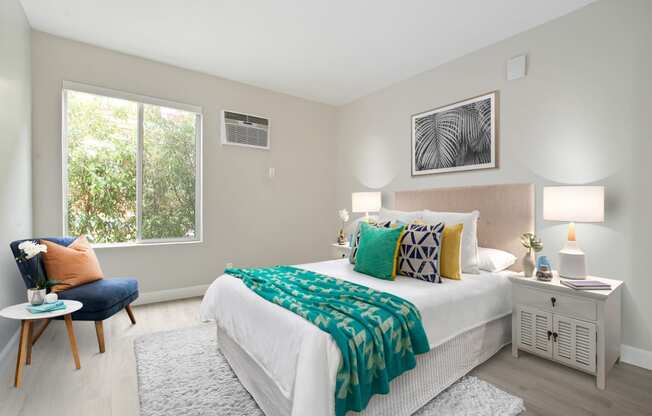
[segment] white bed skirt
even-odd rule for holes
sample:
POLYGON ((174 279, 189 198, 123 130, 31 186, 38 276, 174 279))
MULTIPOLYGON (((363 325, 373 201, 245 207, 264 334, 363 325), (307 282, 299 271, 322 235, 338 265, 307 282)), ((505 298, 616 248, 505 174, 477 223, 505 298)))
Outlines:
MULTIPOLYGON (((389 395, 374 395, 365 410, 359 414, 367 416, 410 416, 460 378, 491 357, 511 341, 511 314, 469 330, 432 349, 426 354, 418 355, 416 368, 391 381, 389 395)), ((234 341, 218 325, 217 334, 219 348, 229 363, 242 384, 250 393, 267 416, 288 416, 292 414, 292 399, 285 397, 275 383, 259 365, 234 341)))

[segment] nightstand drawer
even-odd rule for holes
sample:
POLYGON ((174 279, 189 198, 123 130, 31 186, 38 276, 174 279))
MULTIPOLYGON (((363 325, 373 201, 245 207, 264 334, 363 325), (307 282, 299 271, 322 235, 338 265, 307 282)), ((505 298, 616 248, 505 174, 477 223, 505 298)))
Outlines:
POLYGON ((544 291, 521 286, 513 288, 519 292, 518 293, 519 302, 544 310, 549 311, 584 320, 597 321, 597 306, 594 301, 587 299, 564 295, 552 292, 544 291))

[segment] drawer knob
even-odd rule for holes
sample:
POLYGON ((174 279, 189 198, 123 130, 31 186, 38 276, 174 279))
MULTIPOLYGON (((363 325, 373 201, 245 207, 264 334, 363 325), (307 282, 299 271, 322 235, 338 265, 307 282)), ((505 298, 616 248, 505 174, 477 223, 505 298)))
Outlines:
POLYGON ((555 297, 551 297, 550 299, 551 301, 552 307, 555 307, 556 301, 557 301, 555 297))

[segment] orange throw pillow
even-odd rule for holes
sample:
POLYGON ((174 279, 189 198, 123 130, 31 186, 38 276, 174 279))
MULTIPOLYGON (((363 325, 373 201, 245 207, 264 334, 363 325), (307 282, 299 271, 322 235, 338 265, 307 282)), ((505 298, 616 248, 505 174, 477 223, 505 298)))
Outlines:
POLYGON ((65 290, 101 279, 104 277, 97 258, 90 244, 87 240, 85 236, 81 236, 68 246, 64 246, 45 240, 40 241, 47 246, 47 252, 42 254, 46 272, 49 279, 54 280, 59 280, 66 283, 66 285, 56 285, 52 287, 52 292, 60 292, 65 290))

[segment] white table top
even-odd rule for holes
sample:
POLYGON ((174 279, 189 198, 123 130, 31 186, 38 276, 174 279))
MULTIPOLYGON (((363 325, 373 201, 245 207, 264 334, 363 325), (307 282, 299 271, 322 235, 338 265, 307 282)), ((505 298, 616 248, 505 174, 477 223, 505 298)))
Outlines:
POLYGON ((514 274, 508 277, 514 283, 546 289, 579 296, 583 296, 598 299, 605 299, 617 290, 623 283, 622 281, 593 276, 587 276, 586 280, 597 280, 611 285, 611 290, 577 290, 561 284, 561 280, 570 280, 566 279, 560 278, 557 272, 553 270, 553 278, 550 282, 546 282, 537 280, 536 276, 524 278, 522 273, 514 274))
POLYGON ((83 305, 81 302, 73 300, 63 300, 63 301, 67 309, 62 309, 50 312, 34 314, 30 312, 25 308, 30 305, 28 302, 14 305, 7 307, 0 311, 0 316, 6 318, 20 320, 32 320, 50 318, 66 315, 81 309, 83 305))

